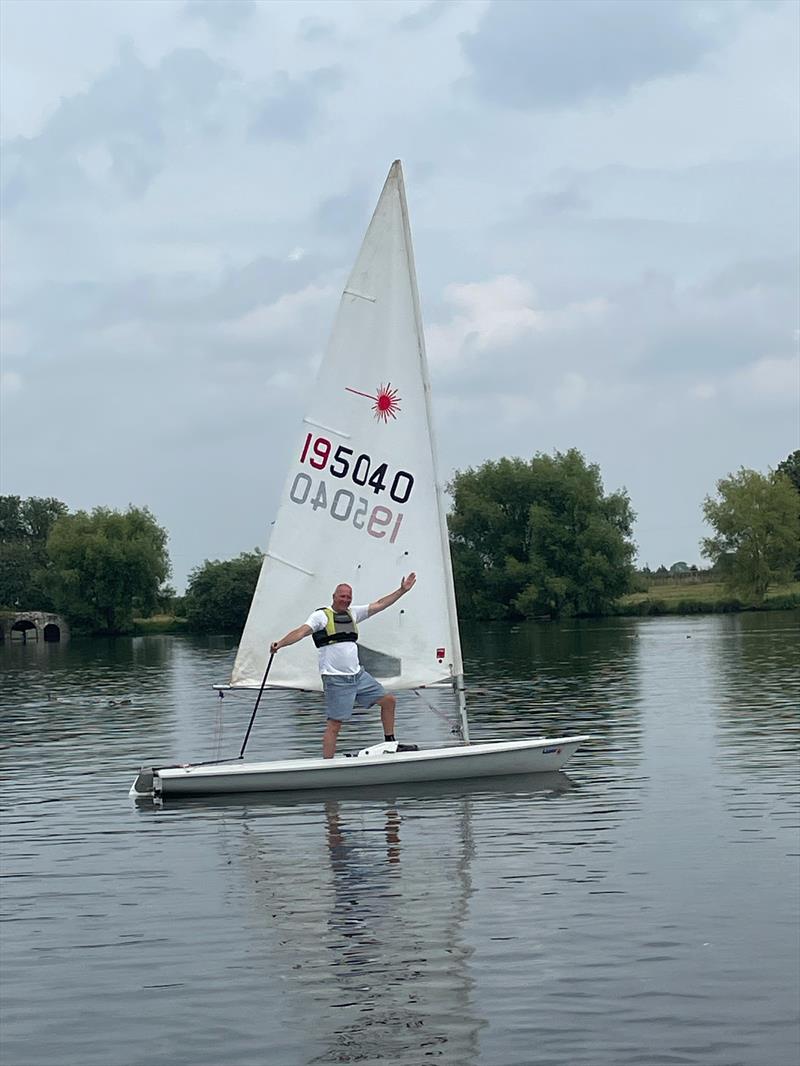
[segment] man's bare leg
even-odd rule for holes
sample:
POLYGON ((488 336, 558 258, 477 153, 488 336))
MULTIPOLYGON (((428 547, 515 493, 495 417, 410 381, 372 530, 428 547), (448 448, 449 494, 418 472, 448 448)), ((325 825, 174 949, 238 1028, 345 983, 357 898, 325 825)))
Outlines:
POLYGON ((394 736, 395 715, 396 697, 390 694, 387 694, 376 702, 381 709, 381 719, 383 726, 385 736, 394 736))
POLYGON ((323 738, 323 758, 329 759, 333 757, 335 753, 338 735, 342 724, 339 720, 328 718, 326 727, 323 738))

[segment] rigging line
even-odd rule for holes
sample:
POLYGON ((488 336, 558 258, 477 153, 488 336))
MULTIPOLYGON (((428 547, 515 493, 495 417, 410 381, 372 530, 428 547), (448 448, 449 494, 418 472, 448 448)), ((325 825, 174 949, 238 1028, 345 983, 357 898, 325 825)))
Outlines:
POLYGON ((450 732, 455 735, 461 736, 460 722, 458 718, 447 714, 437 708, 432 704, 423 696, 417 687, 413 691, 422 702, 438 717, 450 728, 450 732))
POLYGON ((218 761, 220 759, 223 739, 224 727, 224 714, 221 700, 216 700, 218 704, 215 725, 215 754, 218 761))

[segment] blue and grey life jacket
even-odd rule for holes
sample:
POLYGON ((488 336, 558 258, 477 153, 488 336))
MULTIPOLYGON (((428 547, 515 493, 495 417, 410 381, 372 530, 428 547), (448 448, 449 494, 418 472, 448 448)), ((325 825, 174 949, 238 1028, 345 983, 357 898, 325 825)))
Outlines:
POLYGON ((325 613, 327 620, 327 624, 325 628, 312 633, 312 638, 316 647, 323 647, 330 644, 350 641, 355 643, 358 639, 358 628, 349 610, 342 612, 336 612, 330 607, 317 608, 325 613))

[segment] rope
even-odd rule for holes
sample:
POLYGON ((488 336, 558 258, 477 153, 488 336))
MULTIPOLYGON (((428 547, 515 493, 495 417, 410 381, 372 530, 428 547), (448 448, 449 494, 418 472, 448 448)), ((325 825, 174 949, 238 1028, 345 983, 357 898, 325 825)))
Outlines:
POLYGON ((451 716, 440 710, 428 701, 421 693, 419 689, 413 689, 415 695, 438 717, 449 727, 451 734, 460 737, 462 733, 460 719, 456 716, 451 716))
MULTIPOLYGON (((224 732, 224 726, 223 705, 221 699, 217 703, 217 712, 215 718, 215 734, 214 738, 215 748, 215 756, 218 761, 220 758, 224 732)), ((220 696, 223 694, 220 691, 220 696)))

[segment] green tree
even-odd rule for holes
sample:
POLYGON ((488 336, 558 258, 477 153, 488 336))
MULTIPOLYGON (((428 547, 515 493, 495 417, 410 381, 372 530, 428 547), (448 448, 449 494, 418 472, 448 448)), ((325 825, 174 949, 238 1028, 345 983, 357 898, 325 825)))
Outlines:
MULTIPOLYGON (((799 494, 800 492, 800 449, 793 452, 777 465, 777 472, 781 473, 787 476, 799 494)), ((800 551, 798 555, 794 569, 794 578, 800 581, 800 551)))
POLYGON ((67 506, 57 499, 33 497, 23 499, 18 496, 0 495, 0 604, 10 608, 31 609, 48 609, 53 606, 47 587, 48 558, 46 548, 47 538, 56 520, 67 513, 67 506))
POLYGON ((705 519, 714 531, 714 536, 702 539, 701 552, 709 558, 729 588, 762 603, 770 584, 789 581, 800 551, 800 498, 786 474, 775 471, 766 475, 742 467, 739 472, 717 482, 717 498, 706 497, 703 506, 705 519))
POLYGON ((448 489, 454 501, 449 523, 459 613, 481 618, 530 617, 541 615, 594 615, 603 613, 617 597, 629 590, 633 576, 632 561, 635 548, 630 539, 634 515, 625 491, 605 496, 598 466, 587 463, 580 451, 574 449, 551 456, 539 453, 529 461, 511 457, 485 463, 478 468, 456 473, 448 489))
POLYGON ((173 586, 166 584, 159 589, 156 602, 156 610, 160 613, 166 615, 172 615, 176 617, 183 617, 182 613, 183 607, 183 597, 179 596, 173 586))
POLYGON ((800 449, 797 449, 778 464, 776 469, 778 473, 781 473, 787 476, 797 491, 800 492, 800 449))
POLYGON ((257 548, 228 561, 206 561, 190 573, 184 603, 186 617, 191 627, 200 631, 229 632, 238 632, 243 629, 264 556, 257 548))
POLYGON ((75 624, 98 632, 117 633, 130 628, 134 615, 147 616, 156 606, 160 587, 170 573, 166 531, 160 527, 149 509, 130 506, 125 513, 98 506, 90 513, 82 511, 60 518, 54 525, 47 542, 47 549, 51 564, 49 581, 55 605, 75 624))

